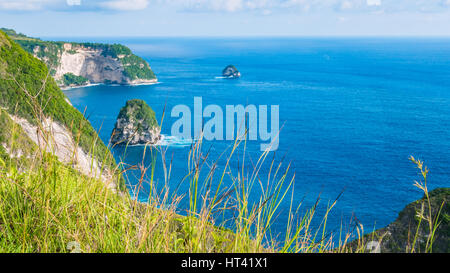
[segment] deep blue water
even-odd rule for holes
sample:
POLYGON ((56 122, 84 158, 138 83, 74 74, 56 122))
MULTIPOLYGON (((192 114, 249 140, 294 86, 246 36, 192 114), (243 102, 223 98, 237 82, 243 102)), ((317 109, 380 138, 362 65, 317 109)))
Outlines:
MULTIPOLYGON (((336 231, 343 221, 345 225, 354 214, 368 232, 374 227, 382 227, 395 220, 399 211, 408 203, 423 196, 413 185, 414 180, 419 178, 417 171, 407 157, 412 155, 423 160, 430 169, 428 188, 450 187, 450 39, 386 39, 380 38, 352 39, 311 38, 255 39, 152 38, 148 39, 101 39, 105 42, 121 42, 148 61, 161 83, 149 86, 100 86, 72 89, 65 92, 75 106, 82 111, 87 107, 87 115, 96 129, 102 128, 99 135, 107 143, 119 110, 129 98, 142 98, 153 108, 159 120, 166 105, 163 133, 169 136, 171 124, 177 119, 169 117, 173 105, 184 104, 193 107, 194 96, 202 96, 203 104, 234 105, 239 104, 280 105, 280 123, 285 125, 281 131, 279 148, 275 154, 276 162, 283 160, 285 166, 291 161, 290 177, 295 171, 294 204, 304 200, 304 210, 313 204, 320 193, 324 205, 344 191, 328 224, 329 230, 336 231), (236 81, 216 78, 227 64, 235 64, 244 76, 236 81)), ((174 159, 169 186, 174 190, 187 172, 187 157, 190 146, 175 145, 168 148, 166 157, 174 159)), ((130 147, 123 159, 123 149, 115 149, 116 156, 131 164, 141 163, 143 147, 130 147)), ((226 141, 213 141, 204 144, 205 151, 212 147, 212 159, 233 143, 226 141)), ((281 213, 274 225, 277 231, 282 233, 290 203, 288 199, 281 205, 281 213)), ((247 149, 249 157, 256 161, 260 153, 259 142, 248 142, 247 149)), ((164 181, 161 163, 157 163, 155 180, 164 181)), ((178 193, 186 193, 189 185, 185 182, 178 187, 178 193)), ((261 179, 266 183, 268 167, 261 170, 261 179)), ((135 184, 137 179, 130 173, 130 183, 135 184)), ((151 165, 151 160, 148 156, 144 164, 151 165)), ((225 164, 225 160, 219 160, 219 167, 225 164)), ((231 166, 236 171, 237 159, 231 166)), ((256 198, 257 192, 251 198, 256 198)))

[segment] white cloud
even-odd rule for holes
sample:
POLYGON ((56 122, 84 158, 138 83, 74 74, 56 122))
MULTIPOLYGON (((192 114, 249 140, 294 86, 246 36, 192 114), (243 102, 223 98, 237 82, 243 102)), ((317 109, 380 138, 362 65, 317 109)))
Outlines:
POLYGON ((450 8, 450 0, 152 0, 152 2, 171 6, 177 10, 190 11, 197 11, 201 12, 210 11, 237 12, 241 11, 264 10, 270 10, 274 13, 277 9, 279 11, 306 12, 311 12, 315 11, 319 12, 328 11, 353 12, 365 12, 386 11, 390 12, 409 11, 427 11, 440 12, 450 8))
POLYGON ((81 0, 66 0, 67 4, 67 5, 72 6, 77 6, 81 5, 81 0))
POLYGON ((86 1, 78 0, 0 0, 0 10, 32 11, 33 10, 72 10, 77 11, 94 10, 114 10, 119 11, 140 10, 145 9, 148 5, 150 0, 84 0, 86 1))
POLYGON ((349 12, 398 12, 402 11, 425 12, 441 12, 450 9, 450 0, 0 0, 0 10, 55 10, 84 11, 88 10, 93 11, 105 10, 124 11, 142 10, 152 6, 163 6, 178 11, 201 12, 229 12, 256 11, 260 14, 267 14, 269 10, 273 14, 279 12, 318 12, 331 11, 344 13, 349 12))
MULTIPOLYGON (((198 11, 202 12, 207 11, 221 11, 228 12, 260 10, 260 11, 269 10, 273 11, 278 10, 291 11, 296 12, 300 11, 304 12, 315 11, 338 10, 348 10, 346 11, 359 10, 362 8, 367 8, 368 4, 365 2, 368 1, 372 4, 373 1, 380 2, 380 0, 174 0, 168 1, 160 0, 158 2, 170 5, 181 10, 192 11, 198 11)), ((410 0, 413 1, 422 1, 420 0, 410 0)), ((433 2, 437 0, 429 0, 433 2)))
POLYGON ((346 1, 348 0, 344 1, 343 1, 340 6, 342 10, 349 10, 353 8, 353 3, 350 1, 346 1))
POLYGON ((41 9, 45 6, 51 4, 53 4, 58 1, 46 0, 0 0, 0 10, 28 10, 26 11, 33 10, 37 10, 41 9))
MULTIPOLYGON (((193 11, 219 11, 234 12, 246 9, 253 5, 258 3, 256 2, 251 2, 244 0, 216 0, 210 1, 212 0, 174 0, 169 3, 176 8, 179 8, 184 10, 193 11)), ((165 1, 158 1, 164 5, 165 1)))
POLYGON ((367 5, 370 6, 380 6, 381 4, 381 0, 367 0, 367 5))
POLYGON ((149 1, 147 0, 116 0, 114 1, 105 1, 100 3, 99 6, 107 9, 123 11, 140 10, 145 9, 148 5, 149 1))

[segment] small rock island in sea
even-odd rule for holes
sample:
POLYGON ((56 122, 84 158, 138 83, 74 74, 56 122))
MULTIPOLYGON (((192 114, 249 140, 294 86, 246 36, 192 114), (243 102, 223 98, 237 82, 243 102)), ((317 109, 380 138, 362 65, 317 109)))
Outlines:
POLYGON ((229 65, 223 69, 222 73, 223 77, 229 78, 231 79, 238 78, 242 75, 241 74, 234 65, 229 65))
POLYGON ((111 138, 111 144, 133 145, 144 144, 156 144, 161 139, 160 128, 156 119, 154 111, 151 108, 144 100, 134 99, 126 102, 125 106, 121 108, 111 138))

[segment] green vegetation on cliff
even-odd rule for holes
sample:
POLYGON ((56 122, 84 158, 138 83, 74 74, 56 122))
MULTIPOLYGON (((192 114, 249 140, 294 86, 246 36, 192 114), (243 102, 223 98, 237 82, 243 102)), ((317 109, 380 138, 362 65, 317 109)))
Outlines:
POLYGON ((425 195, 420 199, 415 201, 407 205, 399 214, 396 220, 387 226, 364 236, 360 239, 349 244, 354 251, 357 245, 365 247, 368 242, 375 242, 378 246, 378 251, 384 253, 395 252, 402 253, 406 252, 427 253, 450 253, 450 188, 438 188, 428 192, 427 182, 429 170, 422 161, 410 156, 410 159, 416 166, 421 176, 421 180, 416 180, 414 186, 422 191, 425 195))
POLYGON ((151 108, 145 101, 137 99, 126 101, 126 105, 122 107, 117 118, 110 140, 112 145, 138 145, 142 144, 149 145, 156 144, 161 139, 160 130, 154 111, 151 108))
POLYGON ((154 72, 150 68, 148 64, 145 60, 138 56, 133 54, 131 50, 127 47, 123 45, 119 44, 110 44, 88 43, 81 43, 82 46, 85 47, 97 49, 102 50, 102 55, 120 59, 120 60, 123 65, 125 75, 132 80, 141 79, 156 79, 154 72))
POLYGON ((62 53, 66 51, 70 54, 76 53, 76 49, 88 49, 101 51, 101 55, 105 57, 110 57, 119 60, 123 67, 123 74, 132 81, 135 80, 153 80, 157 78, 146 61, 140 57, 133 54, 129 48, 121 44, 85 43, 80 43, 57 41, 44 41, 40 39, 25 36, 25 35, 16 33, 14 30, 2 28, 2 30, 12 39, 22 46, 26 51, 34 55, 41 60, 44 61, 50 70, 50 74, 54 76, 57 68, 60 64, 60 60, 62 53), (63 49, 65 44, 71 44, 71 49, 67 50, 63 49))
POLYGON ((158 124, 155 113, 145 101, 138 99, 134 99, 126 102, 126 106, 122 107, 117 118, 118 119, 124 119, 126 122, 139 121, 138 126, 138 132, 149 128, 158 127, 158 124))
POLYGON ((52 76, 56 68, 59 64, 59 58, 63 51, 64 42, 55 42, 45 41, 35 38, 25 36, 24 34, 18 33, 11 29, 2 28, 1 31, 8 35, 10 39, 14 40, 16 42, 24 49, 28 52, 34 55, 41 60, 43 60, 51 71, 52 76))
POLYGON ((405 252, 405 250, 419 252, 450 253, 450 188, 439 188, 429 192, 428 197, 425 195, 420 199, 408 204, 399 214, 397 219, 387 227, 376 231, 375 233, 367 236, 375 236, 375 238, 382 238, 381 245, 381 252, 405 252), (422 217, 428 217, 429 213, 434 223, 430 231, 430 226, 422 217), (427 239, 432 232, 433 235, 432 249, 427 243, 427 239))
MULTIPOLYGON (((67 98, 59 88, 53 78, 49 76, 48 70, 45 64, 37 59, 8 37, 4 32, 0 31, 0 107, 4 108, 9 114, 18 116, 24 118, 32 124, 36 124, 38 119, 46 118, 50 118, 62 124, 72 132, 75 143, 78 143, 85 152, 98 156, 100 161, 107 155, 111 153, 99 138, 97 133, 86 118, 76 109, 67 102, 67 98), (38 110, 36 106, 41 106, 38 110)), ((107 164, 115 165, 111 156, 108 156, 110 163, 107 164)))
POLYGON ((127 55, 122 58, 121 59, 122 64, 124 65, 124 69, 125 75, 131 79, 131 80, 142 79, 156 79, 156 77, 152 70, 150 68, 148 64, 141 58, 135 55, 131 54, 132 55, 127 55))
POLYGON ((1 32, 2 31, 11 38, 13 38, 15 40, 34 40, 34 38, 31 38, 21 33, 17 33, 15 30, 11 29, 4 28, 0 28, 1 32))
POLYGON ((65 87, 66 86, 75 85, 79 86, 81 85, 85 85, 88 83, 88 79, 82 76, 78 76, 73 74, 74 73, 67 73, 65 74, 63 79, 65 87))
POLYGON ((0 253, 15 253, 19 252, 34 253, 77 252, 103 253, 132 252, 215 252, 236 251, 247 249, 257 251, 257 246, 250 241, 244 240, 237 245, 234 234, 228 230, 217 228, 212 225, 193 218, 180 216, 172 209, 164 210, 132 200, 128 194, 119 195, 108 189, 101 181, 81 175, 70 167, 60 163, 47 153, 40 161, 35 160, 35 164, 25 172, 21 172, 16 166, 6 166, 4 159, 0 161, 0 253))
POLYGON ((3 162, 9 166, 12 164, 21 168, 25 168, 30 166, 33 158, 35 157, 38 151, 38 147, 27 135, 20 126, 13 121, 5 110, 0 109, 0 158, 3 162))

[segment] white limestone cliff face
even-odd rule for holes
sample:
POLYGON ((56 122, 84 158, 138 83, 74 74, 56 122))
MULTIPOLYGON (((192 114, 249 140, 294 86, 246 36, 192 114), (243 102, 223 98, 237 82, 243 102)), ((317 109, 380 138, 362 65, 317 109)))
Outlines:
POLYGON ((102 56, 100 51, 84 49, 81 48, 76 50, 76 53, 71 53, 67 51, 63 52, 60 59, 60 65, 56 70, 55 79, 61 80, 66 73, 72 73, 78 76, 82 76, 88 79, 90 83, 102 83, 106 81, 113 83, 127 83, 130 81, 123 75, 123 67, 119 60, 111 58, 110 56, 102 56))
MULTIPOLYGON (((74 141, 71 133, 68 129, 57 122, 47 119, 43 123, 41 128, 28 122, 27 120, 16 116, 10 116, 13 121, 20 126, 29 138, 39 147, 57 156, 60 162, 67 164, 71 164, 77 170, 86 175, 103 181, 107 187, 115 191, 116 187, 113 175, 108 169, 103 168, 99 162, 81 149, 74 141)), ((12 154, 10 153, 11 156, 16 157, 22 155, 12 154)), ((8 152, 10 148, 3 145, 8 152)))
MULTIPOLYGON (((63 45, 63 52, 58 54, 59 61, 59 65, 55 68, 56 72, 53 76, 62 87, 64 74, 69 73, 87 78, 90 84, 105 83, 133 85, 157 83, 157 79, 130 79, 124 72, 124 66, 120 59, 125 56, 118 56, 118 58, 114 58, 110 56, 106 56, 102 55, 102 50, 98 49, 99 50, 77 46, 73 46, 70 42, 63 45)), ((34 51, 35 53, 35 57, 38 57, 37 51, 42 50, 37 46, 34 51)))
POLYGON ((143 145, 148 144, 152 145, 157 143, 161 139, 160 128, 156 126, 148 128, 139 132, 138 125, 141 121, 130 121, 123 118, 119 118, 116 122, 113 134, 111 138, 111 143, 115 144, 132 145, 143 145))

